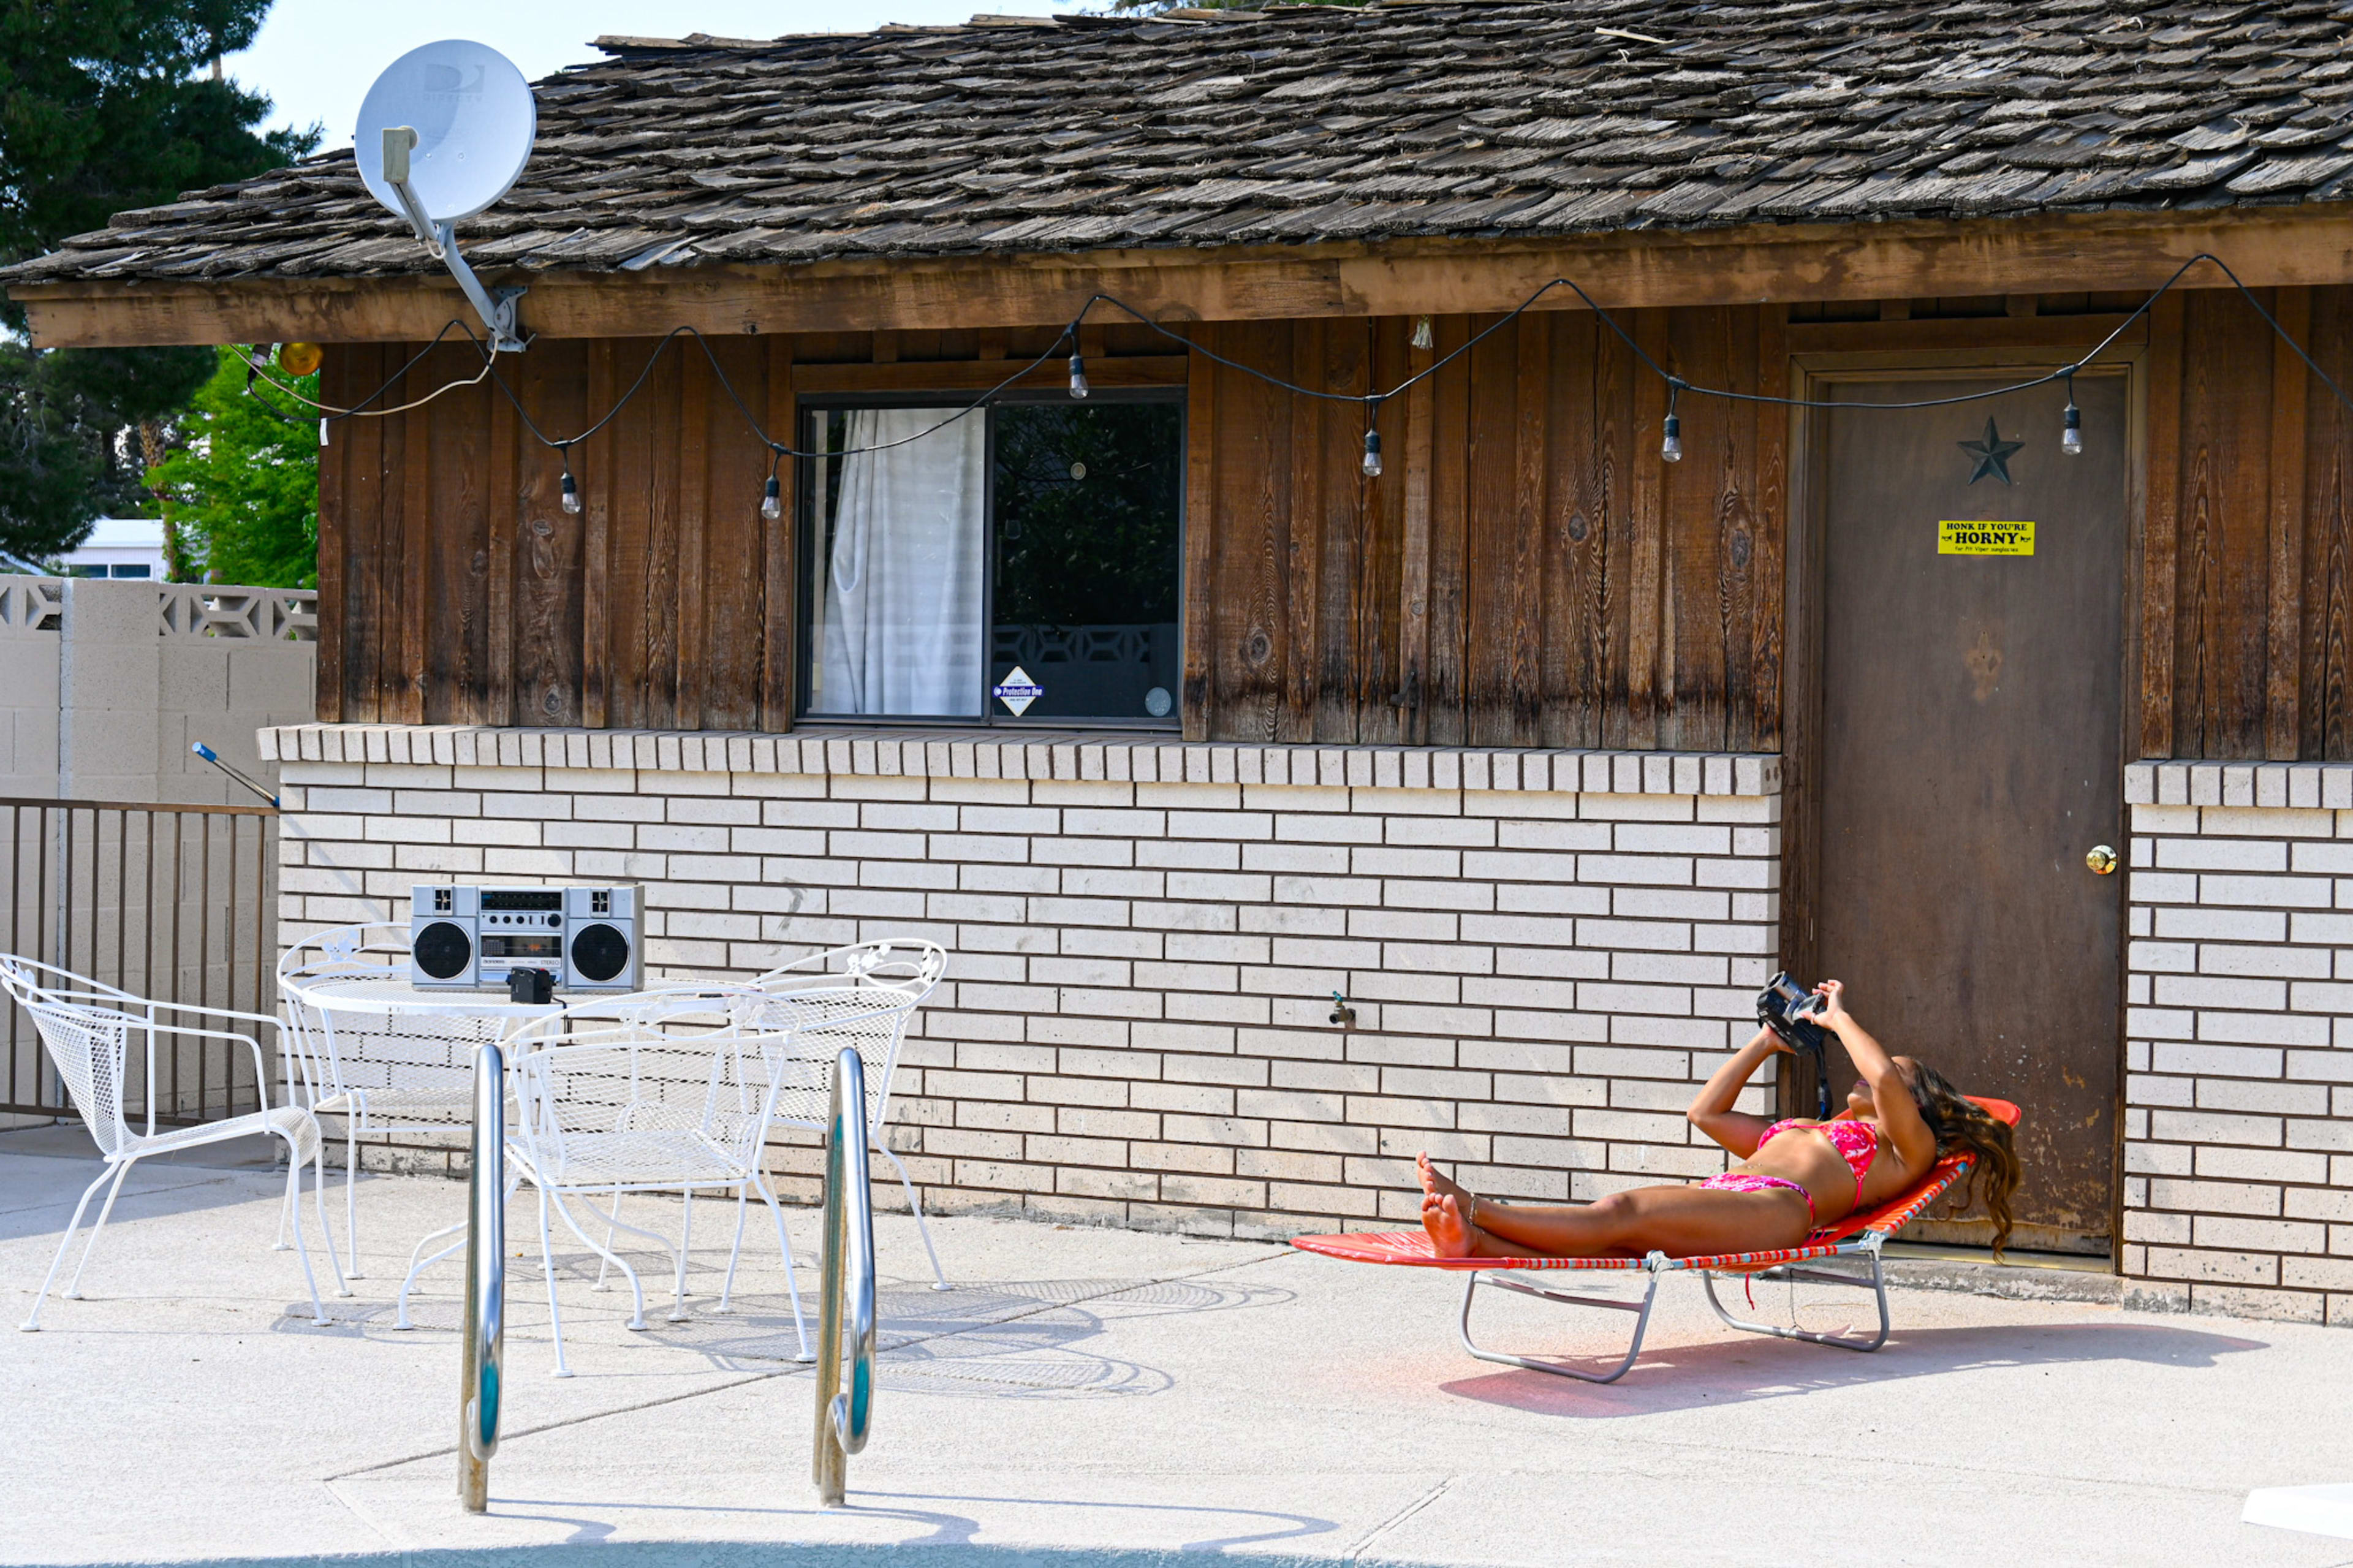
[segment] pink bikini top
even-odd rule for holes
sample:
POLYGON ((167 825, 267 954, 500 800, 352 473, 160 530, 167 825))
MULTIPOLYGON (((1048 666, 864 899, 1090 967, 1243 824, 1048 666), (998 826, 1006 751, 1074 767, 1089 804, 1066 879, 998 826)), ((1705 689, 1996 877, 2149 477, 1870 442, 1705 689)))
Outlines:
POLYGON ((1855 1205, 1860 1208, 1865 1176, 1874 1160, 1878 1147, 1877 1132, 1872 1123, 1847 1118, 1817 1124, 1792 1119, 1775 1122, 1758 1138, 1758 1150, 1785 1130, 1794 1129, 1817 1131, 1825 1137, 1849 1165, 1856 1185, 1855 1205))

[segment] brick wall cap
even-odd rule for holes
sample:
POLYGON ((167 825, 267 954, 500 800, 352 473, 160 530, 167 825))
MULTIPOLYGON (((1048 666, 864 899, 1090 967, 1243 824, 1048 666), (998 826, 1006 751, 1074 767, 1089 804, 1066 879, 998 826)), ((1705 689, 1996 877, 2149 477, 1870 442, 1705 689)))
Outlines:
POLYGON ((1771 797, 1783 790, 1778 755, 1429 747, 1349 747, 1178 743, 1159 735, 1124 736, 1098 731, 804 729, 774 740, 738 732, 631 731, 366 724, 310 724, 266 728, 258 733, 263 757, 339 763, 417 756, 443 762, 481 755, 543 757, 550 769, 597 763, 598 741, 615 749, 614 765, 661 769, 722 772, 1037 779, 1089 777, 1215 783, 1264 779, 1377 788, 1411 787, 1424 779, 1440 788, 1550 787, 1563 794, 1606 780, 1612 794, 1771 797))
POLYGON ((2125 769, 2125 803, 2131 805, 2214 805, 2253 809, 2353 808, 2353 764, 2315 763, 2226 763, 2219 762, 2144 761, 2128 763, 2125 769))

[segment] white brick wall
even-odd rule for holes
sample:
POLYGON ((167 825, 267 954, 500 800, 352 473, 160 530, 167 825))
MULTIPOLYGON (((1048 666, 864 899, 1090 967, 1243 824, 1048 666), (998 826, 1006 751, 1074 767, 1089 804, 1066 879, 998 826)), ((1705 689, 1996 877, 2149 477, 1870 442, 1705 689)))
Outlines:
POLYGON ((2123 1271, 2146 1281, 2143 1292, 2210 1310, 2333 1321, 2353 1321, 2353 766, 2145 763, 2126 770, 2131 814, 2123 1271))
MULTIPOLYGON (((648 883, 649 963, 666 973, 746 974, 819 947, 894 932, 932 936, 955 956, 900 1065, 900 1147, 931 1205, 1014 1205, 1055 1215, 1263 1235, 1412 1219, 1411 1154, 1427 1147, 1491 1192, 1565 1200, 1724 1168, 1680 1116, 1694 1088, 1752 1026, 1754 992, 1776 967, 1780 805, 1778 759, 1763 757, 1238 746, 841 731, 785 737, 310 725, 262 731, 263 754, 284 759, 283 933, 405 915, 407 886, 422 879, 635 879, 648 883), (1335 989, 1359 1008, 1353 1032, 1328 1024, 1335 989)), ((808 1194, 807 1150, 779 1152, 808 1194)))

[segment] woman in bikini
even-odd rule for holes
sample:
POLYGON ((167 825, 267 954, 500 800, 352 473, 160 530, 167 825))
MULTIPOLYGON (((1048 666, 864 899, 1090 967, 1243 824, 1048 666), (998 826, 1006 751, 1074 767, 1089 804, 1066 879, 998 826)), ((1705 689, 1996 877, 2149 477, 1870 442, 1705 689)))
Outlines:
POLYGON ((1826 980, 1816 1020, 1837 1033, 1860 1074, 1842 1115, 1824 1123, 1793 1120, 1773 1122, 1733 1110, 1740 1091, 1763 1061, 1789 1047, 1764 1029, 1711 1076, 1686 1112, 1690 1121, 1741 1161, 1733 1170, 1694 1185, 1651 1186, 1619 1192, 1585 1205, 1505 1204, 1478 1196, 1438 1173, 1426 1152, 1418 1159, 1425 1195, 1420 1217, 1440 1257, 1641 1257, 1655 1249, 1678 1258, 1798 1247, 1813 1229, 1888 1201, 1919 1183, 1943 1154, 1969 1150, 1994 1226, 1996 1258, 2012 1228, 2010 1200, 2021 1176, 2010 1127, 1961 1096, 1940 1074, 1910 1058, 1892 1057, 1844 1010, 1842 984, 1826 980))

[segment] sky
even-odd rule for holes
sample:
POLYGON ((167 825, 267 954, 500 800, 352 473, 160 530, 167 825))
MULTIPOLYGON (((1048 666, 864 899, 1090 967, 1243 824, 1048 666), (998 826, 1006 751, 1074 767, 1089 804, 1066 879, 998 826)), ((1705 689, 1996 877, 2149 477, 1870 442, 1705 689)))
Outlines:
POLYGON ((398 5, 370 5, 349 0, 277 0, 252 49, 227 58, 227 73, 276 101, 268 127, 324 125, 322 151, 349 144, 359 103, 376 74, 407 49, 439 39, 461 37, 490 45, 513 60, 529 80, 570 65, 597 60, 590 40, 604 33, 674 37, 698 32, 722 37, 768 37, 789 33, 867 30, 887 22, 928 25, 962 23, 976 12, 1044 15, 1078 9, 1072 0, 403 0, 398 5))

